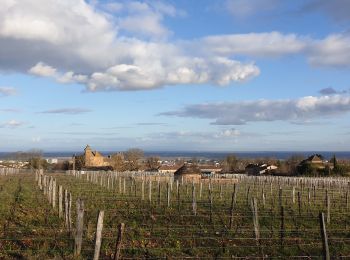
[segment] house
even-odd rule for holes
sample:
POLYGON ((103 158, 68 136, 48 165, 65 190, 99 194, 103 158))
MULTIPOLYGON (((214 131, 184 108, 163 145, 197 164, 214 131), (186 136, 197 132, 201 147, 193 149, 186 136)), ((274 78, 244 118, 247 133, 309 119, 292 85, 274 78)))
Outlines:
POLYGON ((174 174, 174 180, 177 181, 177 180, 183 182, 193 182, 197 183, 200 182, 202 173, 200 169, 197 165, 188 163, 186 164, 185 164, 177 170, 174 174))
POLYGON ((314 154, 299 163, 298 167, 302 167, 308 165, 306 166, 311 166, 312 168, 319 169, 323 169, 326 167, 327 163, 323 158, 323 156, 319 154, 314 154))
POLYGON ((255 175, 270 174, 274 172, 278 169, 278 167, 274 165, 262 164, 248 164, 245 168, 245 170, 246 174, 251 175, 255 175))
POLYGON ((163 165, 159 167, 158 170, 159 173, 168 173, 173 174, 182 166, 178 165, 163 165))
POLYGON ((100 153, 97 150, 93 151, 89 145, 87 145, 85 149, 83 154, 78 156, 74 156, 74 161, 73 163, 74 167, 78 164, 82 164, 84 165, 79 165, 83 168, 91 168, 106 167, 110 167, 110 159, 106 157, 105 157, 100 153))
POLYGON ((207 175, 216 174, 221 173, 222 169, 219 165, 198 165, 198 166, 200 169, 202 174, 207 175))

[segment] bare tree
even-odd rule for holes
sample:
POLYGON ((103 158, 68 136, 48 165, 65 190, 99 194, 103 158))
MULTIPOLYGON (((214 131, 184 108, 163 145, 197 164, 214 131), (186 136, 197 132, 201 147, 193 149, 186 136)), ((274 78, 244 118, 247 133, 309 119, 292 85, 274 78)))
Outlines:
POLYGON ((237 157, 233 154, 228 155, 224 160, 223 163, 224 171, 227 172, 234 172, 237 168, 238 161, 237 157))
POLYGON ((123 153, 114 153, 116 154, 112 154, 110 160, 110 164, 116 172, 117 171, 125 171, 125 164, 124 157, 123 153))
POLYGON ((126 169, 132 171, 136 171, 140 169, 139 159, 140 160, 143 156, 144 154, 143 150, 137 148, 134 148, 130 149, 124 153, 126 161, 126 169))
POLYGON ((151 171, 157 171, 160 166, 160 161, 159 163, 160 158, 158 157, 148 157, 146 161, 146 170, 151 171))

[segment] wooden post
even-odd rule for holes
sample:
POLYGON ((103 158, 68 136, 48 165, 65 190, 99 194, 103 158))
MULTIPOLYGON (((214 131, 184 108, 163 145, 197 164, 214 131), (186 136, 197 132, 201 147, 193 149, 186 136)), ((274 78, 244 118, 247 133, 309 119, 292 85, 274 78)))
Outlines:
POLYGON ((258 217, 258 209, 257 202, 256 198, 252 198, 251 202, 251 206, 253 214, 253 218, 254 228, 255 236, 257 245, 259 245, 260 237, 260 233, 258 217))
POLYGON ((95 243, 94 260, 98 260, 99 258, 101 245, 102 239, 103 220, 104 216, 104 211, 99 211, 97 224, 96 231, 95 243))
MULTIPOLYGON (((210 211, 210 223, 213 223, 212 212, 213 214, 213 198, 211 189, 210 188, 209 190, 209 195, 210 211)), ((210 187, 211 188, 211 184, 210 187)))
POLYGON ((284 208, 282 205, 280 209, 281 210, 280 212, 281 216, 280 214, 281 219, 280 234, 280 243, 282 249, 284 245, 284 243, 285 230, 284 217, 284 208))
POLYGON ((326 198, 327 214, 327 224, 331 223, 330 222, 330 203, 331 205, 330 201, 330 197, 328 193, 328 190, 326 194, 326 198))
POLYGON ((177 180, 177 204, 178 212, 180 212, 180 194, 179 183, 177 180))
POLYGON ((68 227, 70 234, 72 231, 72 216, 71 212, 72 206, 72 197, 71 193, 68 193, 68 227))
POLYGON ((120 223, 122 224, 119 224, 118 229, 118 234, 115 248, 115 252, 113 260, 119 260, 120 258, 120 253, 122 244, 122 240, 125 226, 124 223, 120 223))
POLYGON ((297 197, 298 195, 298 207, 299 217, 301 214, 301 194, 298 190, 297 197))
POLYGON ((161 184, 162 183, 158 182, 158 205, 162 204, 161 203, 161 184))
POLYGON ((59 212, 59 218, 61 218, 63 214, 63 189, 61 185, 59 187, 59 195, 58 202, 59 206, 58 204, 59 212))
POLYGON ((68 191, 66 190, 64 191, 65 199, 65 225, 68 230, 69 228, 69 222, 68 213, 69 209, 67 208, 69 208, 68 195, 68 191))
POLYGON ((144 201, 144 179, 142 179, 141 188, 141 200, 144 201))
POLYGON ((53 182, 52 193, 52 206, 55 210, 56 206, 56 181, 54 178, 53 182))
POLYGON ((295 204, 295 188, 293 185, 292 194, 292 203, 295 204))
POLYGON ((323 251, 323 259, 326 260, 330 260, 330 256, 328 244, 328 239, 327 235, 325 222, 324 217, 324 213, 322 212, 319 213, 320 229, 322 239, 323 251))
POLYGON ((203 184, 202 186, 202 181, 200 181, 200 185, 199 196, 200 200, 202 197, 202 188, 203 184))
POLYGON ((150 178, 149 181, 149 195, 148 193, 149 197, 148 195, 149 199, 149 203, 153 202, 152 201, 152 182, 150 178))
POLYGON ((192 210, 194 215, 196 216, 197 214, 197 210, 196 197, 195 186, 193 182, 192 187, 192 210))
POLYGON ((169 209, 170 205, 170 190, 169 183, 167 183, 167 192, 166 190, 167 194, 167 206, 169 209))
POLYGON ((81 253, 82 242, 83 230, 83 226, 84 208, 84 202, 80 199, 78 199, 76 203, 77 216, 76 225, 75 237, 74 254, 75 256, 79 256, 81 253))
POLYGON ((232 229, 233 223, 234 207, 236 200, 236 184, 234 184, 234 192, 233 190, 231 201, 230 216, 229 228, 232 229))

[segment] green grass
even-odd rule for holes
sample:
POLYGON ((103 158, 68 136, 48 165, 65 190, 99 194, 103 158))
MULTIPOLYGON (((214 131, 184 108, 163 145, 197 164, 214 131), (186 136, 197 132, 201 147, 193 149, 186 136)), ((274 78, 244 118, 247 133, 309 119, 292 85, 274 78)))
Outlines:
MULTIPOLYGON (((126 227, 123 239, 122 257, 127 258, 178 258, 191 257, 199 259, 242 257, 272 257, 289 258, 293 256, 308 256, 315 259, 322 255, 322 245, 318 215, 320 211, 326 212, 326 189, 321 186, 315 188, 315 196, 311 186, 310 191, 310 202, 308 202, 309 187, 295 187, 295 203, 292 202, 292 186, 286 183, 278 184, 277 178, 273 183, 272 190, 269 183, 264 185, 253 180, 244 180, 237 184, 238 190, 234 210, 232 229, 229 228, 231 197, 233 189, 233 184, 222 185, 220 194, 220 184, 212 184, 213 205, 211 219, 208 184, 203 182, 202 198, 199 198, 199 184, 196 184, 197 216, 192 213, 192 184, 180 185, 180 200, 177 200, 176 184, 171 192, 171 205, 167 208, 166 191, 166 183, 161 183, 161 199, 159 204, 157 181, 152 184, 152 203, 148 202, 148 183, 145 183, 145 200, 141 200, 141 179, 134 180, 126 178, 126 193, 119 193, 119 180, 113 180, 113 188, 108 189, 98 184, 88 182, 84 179, 62 174, 48 174, 56 178, 57 183, 72 194, 73 202, 72 218, 75 223, 75 202, 77 198, 83 199, 85 204, 82 258, 89 259, 93 256, 96 223, 99 209, 105 211, 101 259, 108 259, 113 256, 117 233, 118 223, 125 223, 126 227), (253 219, 250 201, 254 196, 258 201, 258 211, 261 239, 257 242, 255 238, 253 219), (282 189, 282 204, 284 208, 284 239, 281 245, 281 210, 279 204, 279 185, 282 189), (302 193, 301 214, 299 214, 297 191, 302 193), (263 189, 266 197, 264 206, 261 193, 263 189)), ((64 228, 63 219, 58 219, 57 207, 54 211, 43 194, 37 187, 33 175, 14 175, 0 178, 0 194, 3 199, 0 205, 0 225, 8 228, 1 231, 0 258, 37 257, 43 259, 56 257, 73 258, 73 241, 64 228)), ((349 188, 328 187, 331 204, 331 220, 327 227, 330 251, 333 258, 345 256, 350 256, 350 210, 346 208, 345 192, 349 188)))

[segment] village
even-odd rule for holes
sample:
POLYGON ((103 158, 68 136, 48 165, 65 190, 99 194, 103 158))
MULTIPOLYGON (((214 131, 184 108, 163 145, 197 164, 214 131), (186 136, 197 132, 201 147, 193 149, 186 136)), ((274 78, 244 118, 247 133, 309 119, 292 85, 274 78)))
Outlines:
POLYGON ((87 145, 81 154, 75 154, 68 158, 45 158, 41 155, 36 153, 28 155, 19 159, 4 160, 0 160, 0 168, 35 169, 44 169, 54 171, 66 170, 115 171, 122 172, 126 171, 143 172, 150 172, 171 175, 186 171, 187 173, 205 178, 211 177, 224 178, 229 174, 265 175, 286 176, 295 176, 299 175, 312 176, 323 176, 342 175, 346 176, 350 174, 350 164, 348 160, 339 160, 334 156, 328 160, 324 158, 321 154, 313 154, 305 158, 300 155, 292 156, 286 160, 280 160, 272 158, 257 158, 253 159, 245 158, 239 158, 232 154, 228 154, 223 160, 203 158, 188 158, 184 157, 168 158, 162 158, 158 156, 154 156, 146 157, 141 149, 135 148, 105 156, 100 152, 87 145))

